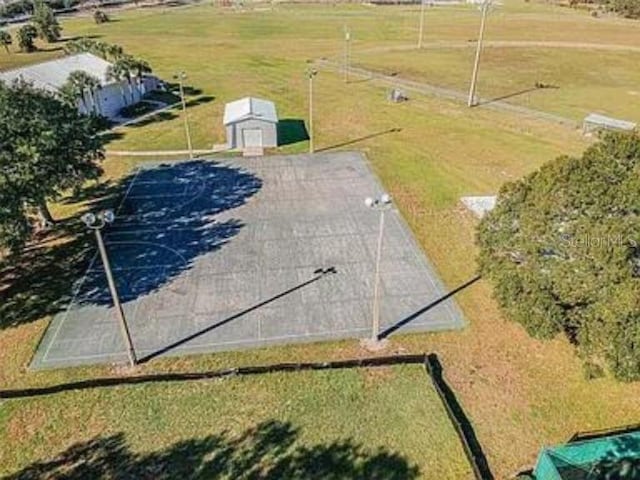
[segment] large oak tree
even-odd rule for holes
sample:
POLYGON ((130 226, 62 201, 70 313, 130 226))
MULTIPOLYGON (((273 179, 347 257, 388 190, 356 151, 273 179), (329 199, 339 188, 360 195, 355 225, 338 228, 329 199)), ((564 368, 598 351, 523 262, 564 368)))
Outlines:
POLYGON ((75 107, 64 103, 51 93, 37 89, 25 82, 17 82, 11 85, 0 84, 0 247, 16 250, 24 245, 32 231, 32 218, 35 211, 43 223, 50 224, 54 222, 46 202, 59 198, 64 192, 81 187, 87 180, 97 178, 101 172, 99 162, 103 157, 103 141, 99 134, 99 126, 96 118, 80 115, 75 107))
POLYGON ((640 135, 617 133, 604 136, 601 141, 587 149, 581 157, 560 157, 519 181, 507 184, 500 191, 496 208, 480 223, 477 238, 481 251, 479 259, 481 273, 493 283, 496 297, 508 316, 522 324, 530 334, 540 338, 550 338, 560 333, 566 334, 578 347, 590 366, 607 365, 617 378, 624 380, 640 380, 640 135))

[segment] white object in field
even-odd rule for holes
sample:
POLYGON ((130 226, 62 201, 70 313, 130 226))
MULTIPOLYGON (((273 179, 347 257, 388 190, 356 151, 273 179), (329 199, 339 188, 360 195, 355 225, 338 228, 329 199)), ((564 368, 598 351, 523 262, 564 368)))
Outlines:
POLYGON ((482 218, 490 211, 494 209, 497 201, 497 196, 468 196, 460 198, 462 202, 477 218, 482 218))
POLYGON ((595 113, 591 113, 584 118, 583 125, 583 133, 587 134, 599 130, 633 131, 637 126, 637 124, 629 121, 621 120, 595 113))
POLYGON ((392 89, 389 94, 389 100, 394 103, 398 103, 403 102, 408 100, 408 98, 404 91, 403 91, 399 89, 392 89))

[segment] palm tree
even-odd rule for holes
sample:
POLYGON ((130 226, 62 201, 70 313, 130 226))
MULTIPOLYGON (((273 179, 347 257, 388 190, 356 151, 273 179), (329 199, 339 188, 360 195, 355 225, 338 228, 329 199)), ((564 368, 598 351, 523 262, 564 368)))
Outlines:
POLYGON ((115 58, 123 53, 122 47, 101 41, 95 40, 85 37, 67 42, 64 49, 67 54, 74 54, 88 52, 107 60, 111 58, 115 59, 115 58))
POLYGON ((92 104, 91 110, 96 114, 101 114, 101 108, 96 100, 95 91, 101 87, 100 80, 96 77, 83 71, 73 71, 70 75, 67 81, 70 81, 76 84, 81 91, 83 102, 85 97, 84 95, 87 91, 92 104))
POLYGON ((131 100, 131 104, 136 103, 134 84, 133 80, 133 76, 137 74, 139 66, 137 60, 132 56, 127 54, 123 54, 116 60, 115 64, 120 63, 122 69, 125 73, 124 77, 127 81, 131 100))
POLYGON ((121 93, 123 100, 123 104, 127 106, 127 100, 125 91, 122 85, 123 80, 127 80, 130 86, 131 71, 128 63, 122 59, 116 60, 116 62, 109 66, 106 73, 107 79, 118 82, 121 93))
POLYGON ((0 45, 4 46, 5 49, 8 54, 10 53, 9 47, 12 43, 12 39, 11 35, 7 32, 3 30, 0 30, 0 45))
POLYGON ((136 74, 138 87, 139 92, 141 96, 145 94, 143 78, 145 74, 149 74, 153 71, 149 63, 142 59, 138 58, 132 58, 132 64, 133 68, 136 74))
POLYGON ((105 42, 101 41, 94 41, 93 46, 91 52, 107 61, 108 57, 109 44, 105 42))
POLYGON ((64 49, 67 54, 74 54, 87 52, 94 53, 96 52, 96 47, 98 43, 102 43, 86 37, 83 37, 78 39, 69 41, 65 44, 64 49))
POLYGON ((83 71, 78 70, 71 72, 61 90, 61 95, 69 102, 73 104, 80 98, 83 106, 86 113, 89 114, 90 110, 86 102, 86 98, 85 94, 88 92, 92 105, 91 111, 95 113, 99 113, 96 100, 95 101, 94 92, 100 85, 99 79, 83 71))
POLYGON ((106 60, 110 60, 116 62, 125 56, 123 48, 119 45, 115 44, 106 44, 105 42, 103 52, 103 58, 106 60))

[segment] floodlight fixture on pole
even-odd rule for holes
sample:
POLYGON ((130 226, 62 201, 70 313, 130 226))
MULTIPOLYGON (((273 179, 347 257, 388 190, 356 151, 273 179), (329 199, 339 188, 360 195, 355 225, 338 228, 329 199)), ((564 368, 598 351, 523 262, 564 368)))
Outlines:
POLYGON ((314 69, 308 69, 307 74, 309 81, 309 153, 314 153, 314 141, 313 118, 313 84, 314 78, 318 73, 318 71, 314 69))
POLYGON ((103 210, 97 214, 91 213, 84 214, 81 218, 83 222, 90 229, 94 231, 96 238, 102 262, 104 267, 110 293, 113 301, 120 327, 122 336, 126 346, 130 366, 135 366, 137 362, 136 355, 130 333, 118 294, 111 267, 101 231, 108 224, 114 223, 115 215, 112 210, 103 210))
POLYGON ((487 14, 493 0, 483 0, 481 7, 481 21, 475 56, 474 64, 468 100, 468 107, 472 107, 476 105, 476 90, 482 46, 483 43, 487 14))
POLYGON ((425 14, 426 0, 421 0, 420 21, 419 33, 418 44, 418 49, 422 48, 424 32, 425 16, 425 14))
POLYGON ((184 81, 187 77, 185 72, 182 71, 174 75, 174 79, 177 79, 179 83, 179 89, 183 113, 185 133, 190 160, 194 158, 189 123, 187 114, 187 110, 186 103, 184 93, 184 81))
POLYGON ((347 26, 345 26, 344 31, 345 35, 344 68, 344 79, 345 83, 349 82, 350 58, 351 54, 350 50, 351 46, 350 47, 351 41, 351 33, 347 26))
POLYGON ((370 340, 372 347, 379 343, 380 322, 379 288, 380 284, 380 267, 382 251, 383 237, 384 229, 385 211, 392 207, 392 202, 391 197, 385 193, 378 198, 373 198, 369 197, 365 199, 365 205, 370 208, 380 212, 380 216, 376 255, 373 299, 372 322, 371 338, 370 340))

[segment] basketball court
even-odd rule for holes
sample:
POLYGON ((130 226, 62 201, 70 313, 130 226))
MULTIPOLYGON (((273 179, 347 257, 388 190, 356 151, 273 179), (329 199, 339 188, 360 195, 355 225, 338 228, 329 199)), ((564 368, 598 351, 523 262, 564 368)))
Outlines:
MULTIPOLYGON (((144 361, 161 356, 254 348, 272 345, 370 336, 379 213, 365 206, 364 198, 382 194, 382 188, 359 153, 328 154, 243 158, 146 165, 127 178, 126 193, 118 208, 116 222, 102 230, 138 358, 144 361)), ((431 331, 463 327, 462 314, 436 275, 399 214, 393 208, 387 212, 382 253, 380 303, 382 332, 431 331)), ((123 361, 127 358, 100 259, 96 254, 76 286, 70 307, 55 316, 41 341, 31 367, 42 368, 123 361)))

